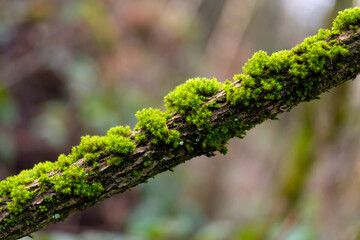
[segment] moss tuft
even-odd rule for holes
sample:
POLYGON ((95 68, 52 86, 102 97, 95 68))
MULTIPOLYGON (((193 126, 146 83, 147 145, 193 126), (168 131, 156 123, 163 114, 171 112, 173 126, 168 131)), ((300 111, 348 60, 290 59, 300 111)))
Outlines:
POLYGON ((12 198, 12 202, 7 202, 7 204, 9 211, 15 213, 19 213, 23 211, 22 204, 26 203, 29 199, 31 199, 34 193, 29 191, 24 188, 26 186, 22 185, 18 185, 12 189, 12 193, 11 191, 10 196, 12 198))
POLYGON ((135 148, 136 147, 134 143, 132 143, 131 139, 127 138, 122 137, 124 136, 116 135, 111 135, 107 137, 107 140, 108 142, 105 148, 106 151, 113 154, 116 154, 124 156, 132 154, 134 152, 135 148))
POLYGON ((269 64, 270 59, 266 52, 262 51, 258 51, 253 55, 251 59, 249 59, 247 63, 246 62, 243 68, 244 73, 250 76, 257 77, 258 77, 262 76, 265 72, 265 71, 269 64))
POLYGON ((86 178, 88 175, 83 168, 76 166, 71 166, 64 172, 60 175, 57 175, 52 181, 55 191, 67 195, 74 195, 82 197, 86 197, 88 198, 96 196, 100 194, 104 189, 100 183, 96 183, 90 184, 86 182, 86 178))
MULTIPOLYGON (((158 109, 148 108, 150 109, 144 109, 136 113, 136 117, 137 117, 139 121, 134 129, 138 130, 142 129, 153 137, 152 143, 157 144, 165 143, 166 145, 172 144, 175 148, 178 144, 178 140, 180 137, 180 133, 176 130, 169 130, 166 124, 167 122, 167 114, 166 114, 158 109)), ((141 140, 141 134, 139 138, 141 140)))
POLYGON ((108 136, 118 136, 129 137, 131 132, 131 130, 129 126, 123 127, 125 126, 118 126, 114 127, 108 130, 107 135, 108 136))
POLYGON ((355 7, 355 8, 345 10, 340 12, 339 13, 337 17, 333 22, 333 25, 332 30, 335 31, 344 31, 356 29, 359 27, 360 23, 360 9, 359 7, 355 7))
POLYGON ((211 111, 210 108, 214 108, 218 107, 216 103, 205 104, 205 101, 209 99, 214 93, 222 87, 222 84, 215 79, 200 78, 188 79, 184 84, 179 86, 173 91, 168 94, 164 99, 167 109, 169 113, 173 111, 186 117, 186 121, 198 127, 204 126, 205 124, 209 123, 209 119, 211 115, 211 111))
POLYGON ((139 133, 134 136, 134 137, 138 144, 143 144, 145 143, 147 138, 146 137, 144 134, 139 133))

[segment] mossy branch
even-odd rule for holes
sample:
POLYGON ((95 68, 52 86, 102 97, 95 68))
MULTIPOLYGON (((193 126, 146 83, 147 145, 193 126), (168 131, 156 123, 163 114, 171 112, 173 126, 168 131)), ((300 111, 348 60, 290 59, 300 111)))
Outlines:
POLYGON ((0 239, 18 239, 53 223, 64 220, 71 214, 80 211, 116 194, 123 192, 143 182, 159 173, 166 171, 194 157, 202 155, 212 156, 216 151, 226 153, 226 143, 233 137, 244 137, 246 131, 268 119, 275 119, 278 114, 289 110, 301 102, 309 101, 317 98, 322 93, 347 81, 355 78, 360 71, 360 8, 354 8, 341 13, 335 21, 332 30, 320 30, 318 34, 308 39, 291 50, 278 52, 270 56, 261 51, 255 54, 244 67, 244 74, 236 75, 233 82, 220 83, 213 79, 196 78, 189 80, 165 97, 166 112, 150 108, 136 113, 139 122, 133 131, 128 127, 119 126, 109 130, 106 136, 85 136, 69 155, 61 155, 57 162, 47 162, 36 165, 33 169, 23 171, 18 175, 8 178, 0 183, 0 239))

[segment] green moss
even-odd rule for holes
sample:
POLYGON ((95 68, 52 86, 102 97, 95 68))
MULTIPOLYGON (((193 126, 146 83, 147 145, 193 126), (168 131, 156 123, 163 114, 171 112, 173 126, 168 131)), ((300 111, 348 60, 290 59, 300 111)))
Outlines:
POLYGON ((100 183, 87 184, 86 179, 88 175, 83 168, 76 166, 70 166, 66 171, 61 174, 63 175, 58 175, 54 177, 52 182, 54 186, 55 191, 67 195, 76 195, 81 197, 85 197, 90 198, 99 195, 104 189, 100 183))
POLYGON ((125 126, 117 126, 112 128, 107 132, 107 136, 118 136, 129 137, 131 132, 131 130, 129 126, 123 127, 125 126))
MULTIPOLYGON (((242 83, 242 86, 247 87, 254 87, 256 84, 255 79, 244 74, 238 74, 234 75, 233 79, 234 81, 238 81, 242 83)), ((230 81, 226 81, 225 84, 230 83, 230 81)))
POLYGON ((256 124, 250 125, 246 125, 242 122, 235 118, 234 120, 227 123, 227 124, 214 128, 209 129, 203 137, 204 138, 201 143, 202 147, 208 150, 208 156, 212 156, 214 151, 218 151, 223 154, 227 153, 226 143, 227 145, 228 140, 234 137, 242 138, 245 137, 246 131, 252 128, 256 124))
POLYGON ((123 158, 116 156, 114 157, 110 158, 112 159, 107 160, 107 163, 110 165, 119 166, 124 160, 123 158))
MULTIPOLYGON (((316 96, 311 96, 306 92, 312 90, 316 83, 305 81, 309 75, 322 74, 326 71, 325 66, 327 62, 342 56, 346 56, 348 52, 337 40, 326 41, 324 40, 337 35, 337 31, 333 31, 320 29, 317 35, 305 39, 304 42, 298 45, 291 50, 280 51, 268 56, 266 52, 262 51, 256 52, 250 60, 244 65, 243 69, 245 74, 235 75, 234 82, 240 82, 241 86, 235 86, 229 82, 225 83, 224 88, 227 99, 232 105, 240 104, 246 107, 253 103, 256 107, 260 107, 265 100, 280 100, 282 97, 282 90, 290 85, 295 86, 304 87, 307 91, 298 91, 302 93, 297 95, 297 99, 301 100, 314 98, 316 96), (289 74, 292 82, 287 81, 278 73, 289 74)), ((297 100, 292 98, 291 101, 297 100)))
POLYGON ((131 131, 130 127, 117 126, 117 127, 112 128, 108 131, 106 136, 91 136, 87 135, 81 138, 81 143, 77 146, 73 147, 72 152, 67 156, 61 154, 57 162, 60 169, 69 167, 73 163, 79 159, 85 157, 89 165, 94 163, 97 160, 106 155, 111 154, 115 154, 123 156, 130 155, 135 149, 135 145, 128 136, 130 135, 131 131))
MULTIPOLYGON (((39 178, 44 175, 49 172, 55 168, 56 164, 52 162, 46 162, 40 163, 35 165, 33 169, 29 170, 24 170, 17 175, 9 177, 5 180, 0 182, 0 199, 7 196, 11 196, 12 202, 7 202, 7 205, 10 212, 18 213, 23 211, 22 205, 32 198, 35 193, 25 188, 25 186, 33 182, 34 180, 39 178)), ((42 178, 45 179, 45 176, 42 178)))
POLYGON ((134 152, 135 148, 136 147, 134 143, 132 143, 131 139, 127 138, 122 137, 124 136, 114 135, 115 136, 111 135, 108 138, 107 136, 108 142, 105 148, 106 151, 113 154, 118 154, 124 156, 132 154, 134 152))
POLYGON ((9 211, 15 213, 19 213, 23 211, 22 204, 26 203, 28 200, 32 198, 33 194, 33 193, 23 188, 26 186, 22 185, 17 185, 17 186, 13 188, 11 193, 10 194, 11 199, 12 197, 12 202, 7 202, 7 204, 9 211))
POLYGON ((51 197, 49 197, 45 196, 44 199, 44 201, 48 202, 52 202, 55 200, 51 197))
POLYGON ((269 58, 268 63, 268 67, 269 71, 277 73, 279 73, 284 71, 284 68, 288 67, 291 65, 291 61, 289 57, 291 55, 291 51, 287 50, 283 50, 283 51, 276 52, 272 54, 269 58))
POLYGON ((187 151, 190 152, 194 151, 196 149, 189 143, 185 145, 187 151))
POLYGON ((144 109, 136 113, 136 117, 137 117, 139 121, 134 129, 138 130, 143 129, 145 132, 153 137, 152 143, 156 144, 160 144, 164 143, 168 145, 172 144, 175 148, 178 144, 178 140, 180 137, 180 133, 176 130, 169 130, 166 124, 167 122, 167 116, 169 115, 157 109, 150 108, 148 109, 144 109))
POLYGON ((51 179, 48 175, 48 174, 45 173, 38 177, 39 184, 42 190, 46 190, 48 187, 49 186, 51 185, 51 179))
POLYGON ((139 143, 137 144, 143 144, 145 143, 147 139, 145 135, 140 133, 139 133, 134 136, 135 140, 139 143))
POLYGON ((252 92, 251 88, 246 88, 245 86, 235 87, 228 81, 226 83, 225 81, 224 89, 226 93, 226 97, 229 102, 234 105, 240 102, 245 106, 248 106, 249 104, 249 99, 251 98, 251 94, 252 92))
MULTIPOLYGON (((338 35, 337 31, 325 30, 320 29, 317 35, 308 38, 302 43, 290 50, 284 50, 268 56, 266 52, 262 51, 257 52, 253 56, 243 67, 244 74, 235 75, 233 79, 234 83, 226 81, 223 86, 226 96, 226 100, 233 105, 238 105, 246 110, 249 105, 260 107, 268 101, 279 100, 285 102, 287 109, 295 102, 309 100, 316 98, 320 88, 323 84, 320 75, 317 82, 307 80, 309 75, 316 76, 316 74, 322 74, 326 71, 325 66, 330 61, 336 62, 337 59, 348 54, 348 50, 338 41, 329 39, 338 35), (288 86, 295 88, 290 90, 288 86), (290 77, 285 80, 286 75, 290 77), (293 92, 297 93, 294 96, 293 92)), ((221 152, 226 152, 224 145, 228 139, 235 135, 243 138, 245 131, 253 127, 255 123, 249 125, 228 124, 216 129, 208 129, 206 136, 202 143, 203 148, 214 148, 221 152)), ((276 116, 270 116, 271 119, 276 116)))
POLYGON ((56 163, 57 166, 61 169, 65 169, 73 163, 74 159, 69 157, 64 154, 61 154, 58 158, 58 159, 56 163))
POLYGON ((197 78, 187 80, 184 84, 179 86, 173 91, 168 94, 164 99, 168 112, 175 112, 180 114, 186 117, 186 121, 198 127, 204 126, 204 125, 209 123, 209 119, 211 115, 211 108, 216 108, 219 106, 215 103, 205 104, 205 101, 209 99, 214 93, 222 87, 222 84, 215 79, 197 78))
POLYGON ((145 166, 143 167, 148 167, 152 165, 152 162, 150 161, 145 161, 143 165, 145 166))
POLYGON ((97 161, 102 157, 112 154, 114 157, 110 160, 110 164, 115 165, 120 164, 121 160, 135 150, 135 145, 128 137, 131 131, 129 127, 118 126, 109 130, 106 136, 83 136, 79 145, 72 148, 72 152, 67 156, 63 154, 60 155, 57 162, 47 162, 36 164, 32 170, 24 170, 17 175, 10 177, 5 180, 0 182, 0 199, 10 195, 12 201, 7 203, 9 211, 13 213, 19 213, 23 211, 23 205, 33 197, 35 192, 28 190, 24 187, 37 179, 41 187, 41 192, 51 188, 58 192, 66 195, 71 194, 77 195, 83 197, 92 197, 100 194, 103 189, 100 183, 89 184, 85 182, 88 175, 82 168, 71 165, 78 160, 85 157, 88 164, 92 164, 95 167, 99 165, 97 161), (48 173, 54 170, 59 170, 62 172, 50 178, 48 173))
POLYGON ((348 30, 357 29, 360 25, 360 8, 358 7, 354 7, 356 8, 348 9, 347 9, 339 13, 337 17, 333 22, 333 25, 332 30, 337 31, 344 31, 348 30))
POLYGON ((41 206, 40 204, 39 209, 39 211, 42 212, 47 212, 48 210, 46 206, 41 206))
POLYGON ((134 170, 133 169, 132 174, 139 179, 141 179, 142 175, 142 173, 140 171, 134 170))
POLYGON ((258 51, 253 55, 251 59, 249 59, 247 63, 246 62, 243 68, 243 72, 248 75, 254 77, 259 77, 263 75, 269 64, 270 59, 266 52, 262 51, 258 51))

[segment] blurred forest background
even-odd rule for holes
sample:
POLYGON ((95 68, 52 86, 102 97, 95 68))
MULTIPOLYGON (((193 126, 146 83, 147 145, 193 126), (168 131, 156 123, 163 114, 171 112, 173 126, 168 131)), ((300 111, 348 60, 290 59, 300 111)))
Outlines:
MULTIPOLYGON (((0 180, 42 161, 55 160, 60 153, 68 153, 84 134, 104 135, 109 128, 118 125, 129 125, 133 128, 136 123, 135 112, 146 107, 163 108, 163 97, 176 86, 193 77, 215 77, 223 81, 242 71, 242 65, 258 50, 272 52, 293 47, 306 37, 315 34, 319 28, 328 28, 339 10, 359 5, 359 1, 345 0, 125 0, 118 1, 104 0, 18 0, 14 1, 0 0, 0 180)), ((53 225, 35 235, 37 239, 45 240, 102 239, 171 239, 218 240, 226 239, 249 240, 271 239, 304 240, 360 239, 360 83, 359 79, 348 83, 322 96, 321 100, 300 105, 291 112, 280 115, 281 121, 268 121, 250 131, 245 139, 234 139, 229 142, 229 154, 209 158, 199 157, 177 167, 173 173, 164 173, 126 193, 111 198, 90 209, 72 216, 64 222, 53 225)))

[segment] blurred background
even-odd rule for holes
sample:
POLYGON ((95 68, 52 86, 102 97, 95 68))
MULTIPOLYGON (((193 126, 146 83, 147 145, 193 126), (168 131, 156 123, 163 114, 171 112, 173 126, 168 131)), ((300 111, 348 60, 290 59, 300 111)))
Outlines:
MULTIPOLYGON (((176 86, 193 77, 215 77, 223 81, 242 71, 242 65, 259 49, 269 53, 293 47, 307 37, 317 33, 318 28, 328 28, 339 10, 359 5, 359 1, 345 0, 134 0, 113 1, 109 0, 40 0, 14 1, 0 0, 0 180, 42 161, 49 160, 54 161, 60 153, 69 153, 71 146, 79 144, 80 136, 87 134, 104 135, 109 128, 118 125, 127 125, 134 127, 136 123, 135 111, 151 106, 163 109, 163 97, 176 86)), ((360 239, 360 94, 360 80, 345 84, 323 95, 320 100, 300 105, 291 112, 280 115, 280 121, 268 121, 250 131, 245 139, 232 139, 229 144, 229 153, 210 158, 199 157, 177 167, 173 173, 164 173, 124 194, 118 195, 35 234, 35 239, 48 240, 99 239, 168 239, 221 240, 226 239, 249 240, 268 239, 305 240, 360 239)))

